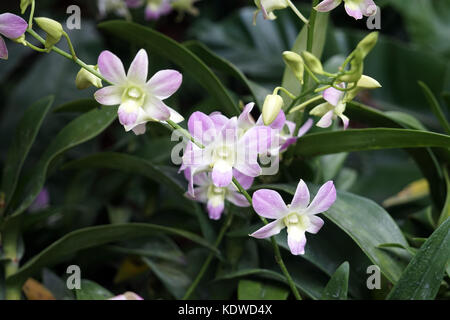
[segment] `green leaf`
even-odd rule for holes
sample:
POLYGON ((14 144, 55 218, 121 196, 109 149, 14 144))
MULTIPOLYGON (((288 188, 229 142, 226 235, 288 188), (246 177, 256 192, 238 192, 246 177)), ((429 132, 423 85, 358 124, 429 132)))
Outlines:
POLYGON ((81 280, 81 288, 75 290, 77 300, 106 300, 113 297, 114 295, 108 290, 96 283, 92 281, 88 280, 81 280))
POLYGON ((423 131, 402 129, 390 129, 376 128, 374 129, 358 129, 341 131, 317 133, 307 135, 303 137, 299 141, 295 147, 295 154, 298 156, 315 156, 319 155, 368 150, 377 150, 397 148, 418 148, 433 147, 448 148, 450 145, 450 136, 423 131))
POLYGON ((248 280, 240 280, 238 286, 238 300, 286 300, 290 292, 284 288, 277 286, 269 284, 256 281, 248 280))
POLYGON ((185 47, 195 54, 204 62, 210 67, 220 71, 238 80, 247 87, 257 105, 262 109, 263 102, 265 97, 261 97, 257 92, 257 90, 255 87, 239 69, 227 60, 219 56, 202 43, 197 41, 189 41, 184 43, 185 47))
POLYGON ((438 225, 440 225, 446 220, 450 217, 450 178, 448 170, 445 166, 444 169, 444 176, 446 183, 446 190, 447 194, 444 206, 441 213, 438 221, 438 225))
POLYGON ((71 232, 47 247, 21 267, 18 272, 7 279, 8 283, 19 284, 23 283, 28 277, 34 274, 43 267, 48 267, 65 260, 78 251, 103 245, 107 243, 148 236, 163 233, 182 237, 192 241, 200 245, 215 251, 214 247, 198 236, 192 233, 181 230, 158 225, 138 223, 128 223, 130 224, 97 226, 85 228, 71 232))
MULTIPOLYGON (((404 260, 410 259, 410 255, 402 249, 398 249, 392 248, 392 253, 378 248, 379 245, 386 243, 397 243, 407 248, 408 244, 401 231, 390 215, 384 209, 374 202, 368 199, 347 192, 337 191, 337 201, 333 205, 324 215, 351 237, 373 263, 373 264, 378 265, 383 273, 390 281, 394 283, 399 279, 406 264, 404 260), (401 255, 402 259, 397 258, 401 255)), ((270 185, 259 186, 262 188, 268 188, 282 191, 293 195, 295 192, 296 185, 280 185, 274 184, 270 185)), ((311 188, 311 190, 317 190, 317 188, 311 188)))
POLYGON ((209 69, 207 65, 194 54, 182 45, 166 36, 156 31, 138 24, 122 21, 108 21, 100 24, 99 28, 111 34, 115 37, 134 44, 147 50, 151 53, 155 53, 170 60, 182 68, 201 84, 217 102, 229 116, 241 111, 215 74, 209 69))
POLYGON ((97 108, 100 108, 101 106, 96 100, 92 99, 79 99, 81 100, 77 100, 69 102, 59 106, 52 111, 55 113, 85 113, 97 108))
POLYGON ((394 300, 431 300, 435 298, 438 292, 450 255, 450 219, 447 219, 439 228, 435 230, 413 258, 390 293, 387 299, 394 300))
POLYGON ((429 105, 432 111, 435 115, 439 121, 443 129, 445 130, 447 134, 450 134, 450 125, 437 99, 434 95, 432 91, 430 89, 424 82, 420 81, 419 80, 419 84, 422 89, 423 92, 427 99, 429 105))
POLYGON ((186 291, 192 280, 183 271, 184 267, 165 261, 162 262, 147 258, 141 259, 144 261, 156 276, 164 285, 171 294, 177 299, 181 299, 186 291))
POLYGON ((336 271, 333 275, 328 283, 325 288, 321 298, 323 300, 346 300, 348 291, 349 271, 350 273, 349 266, 349 262, 344 262, 336 271))
POLYGON ((15 215, 19 214, 26 210, 33 202, 43 187, 46 177, 48 167, 53 159, 60 155, 64 152, 95 137, 105 130, 117 117, 117 107, 104 107, 99 110, 93 110, 80 116, 71 122, 60 131, 47 148, 33 172, 31 178, 27 179, 28 183, 22 193, 22 201, 19 207, 12 213, 15 215))
MULTIPOLYGON (((71 162, 64 166, 64 169, 95 168, 104 168, 118 170, 129 173, 137 174, 145 177, 157 183, 165 184, 170 187, 175 191, 182 195, 186 192, 186 186, 169 174, 172 170, 172 168, 159 166, 152 164, 151 162, 141 158, 126 154, 120 153, 104 152, 106 153, 99 153, 80 159, 71 162)), ((214 235, 210 222, 207 217, 197 204, 191 201, 189 202, 193 207, 193 211, 199 221, 202 232, 207 239, 212 241, 214 239, 214 235)))
POLYGON ((47 97, 37 102, 25 111, 25 113, 17 127, 16 131, 7 154, 3 171, 2 185, 1 186, 0 191, 5 192, 5 203, 7 206, 15 191, 21 170, 28 153, 36 138, 38 132, 46 115, 49 111, 53 103, 54 99, 53 97, 47 97))

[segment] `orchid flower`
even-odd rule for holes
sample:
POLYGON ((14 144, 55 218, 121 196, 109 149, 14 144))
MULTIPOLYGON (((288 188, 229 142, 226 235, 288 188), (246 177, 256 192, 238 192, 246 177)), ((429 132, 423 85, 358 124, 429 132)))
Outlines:
MULTIPOLYGON (((274 141, 278 141, 278 144, 272 144, 270 152, 273 155, 283 152, 291 145, 295 143, 300 137, 307 133, 312 126, 313 122, 312 119, 307 120, 304 125, 300 128, 296 138, 294 135, 296 125, 294 122, 287 120, 284 111, 280 110, 279 114, 269 126, 276 133, 274 141)), ((251 112, 254 106, 254 103, 248 103, 245 107, 238 119, 238 127, 244 132, 255 126, 264 126, 262 115, 257 119, 256 123, 251 115, 251 112)))
POLYGON ((131 15, 128 8, 136 8, 142 4, 142 0, 98 0, 97 2, 99 13, 101 18, 105 18, 109 12, 112 12, 118 16, 128 19, 131 19, 131 15))
POLYGON ((256 177, 260 175, 262 170, 257 160, 259 154, 265 153, 270 149, 273 138, 273 133, 271 127, 261 126, 256 126, 250 129, 243 134, 239 134, 238 121, 237 116, 229 119, 219 114, 213 114, 209 116, 201 112, 195 112, 190 117, 188 123, 188 129, 192 136, 205 147, 201 148, 196 145, 189 143, 187 148, 183 156, 183 167, 190 167, 194 168, 190 174, 193 175, 200 171, 207 171, 212 170, 212 180, 215 186, 220 187, 226 187, 231 183, 233 176, 233 168, 248 176, 252 177, 256 177))
POLYGON ((98 61, 98 67, 100 72, 104 78, 114 85, 98 90, 95 94, 95 98, 100 104, 107 105, 120 105, 118 112, 119 120, 127 132, 133 130, 136 135, 145 133, 146 127, 146 123, 150 121, 157 121, 164 122, 170 119, 177 123, 183 121, 183 117, 174 110, 166 105, 163 101, 175 93, 181 85, 182 80, 182 76, 178 71, 172 70, 164 70, 157 72, 147 83, 148 67, 148 57, 145 50, 141 49, 136 56, 126 74, 121 60, 115 55, 108 51, 103 51, 100 55, 98 61))
MULTIPOLYGON (((343 0, 345 3, 345 9, 348 15, 356 19, 362 19, 363 16, 371 16, 377 14, 377 7, 373 0, 343 0)), ((342 0, 324 0, 318 4, 315 8, 318 11, 323 12, 327 12, 332 10, 341 4, 342 0)))
POLYGON ((286 205, 279 193, 275 191, 266 189, 262 189, 255 192, 252 197, 254 210, 262 217, 275 220, 250 235, 251 236, 260 239, 271 237, 277 234, 286 227, 288 235, 288 245, 292 254, 297 255, 304 254, 306 242, 305 232, 316 234, 320 230, 324 223, 322 219, 315 215, 326 211, 332 206, 336 199, 336 191, 332 181, 326 182, 319 190, 312 202, 310 203, 310 196, 308 188, 304 181, 300 180, 295 193, 291 204, 286 205))
POLYGON ((27 22, 22 18, 16 15, 9 13, 0 14, 0 59, 8 60, 8 52, 7 47, 2 35, 8 38, 13 40, 18 38, 22 36, 25 32, 28 26, 27 22))
POLYGON ((255 4, 259 10, 255 11, 254 18, 254 22, 255 24, 256 17, 260 11, 261 11, 265 20, 275 20, 277 16, 273 13, 276 9, 277 10, 288 8, 289 4, 287 0, 255 0, 255 4))
POLYGON ((142 300, 144 299, 135 293, 133 292, 125 292, 125 293, 111 298, 107 300, 142 300))
POLYGON ((147 0, 147 3, 145 11, 145 16, 146 20, 156 20, 160 18, 161 16, 169 14, 172 10, 171 3, 170 5, 170 0, 147 0))
MULTIPOLYGON (((187 180, 193 179, 193 184, 197 186, 194 189, 192 194, 187 191, 186 196, 191 199, 199 202, 207 204, 207 209, 210 219, 215 220, 219 220, 224 210, 225 200, 230 202, 239 207, 246 207, 250 206, 248 200, 241 194, 239 192, 237 188, 234 184, 230 184, 226 187, 216 187, 213 183, 210 173, 204 172, 191 176, 190 169, 189 167, 184 173, 187 180)), ((244 189, 248 189, 252 184, 254 179, 234 170, 233 173, 234 176, 244 189)))
MULTIPOLYGON (((324 103, 317 106, 310 111, 310 115, 320 116, 321 118, 316 125, 319 127, 326 128, 331 126, 333 120, 339 117, 343 122, 344 130, 348 128, 349 123, 349 119, 343 114, 346 108, 346 104, 344 100, 345 92, 339 90, 331 87, 323 91, 323 97, 327 102, 324 103)), ((345 88, 345 84, 340 84, 338 87, 345 88)))

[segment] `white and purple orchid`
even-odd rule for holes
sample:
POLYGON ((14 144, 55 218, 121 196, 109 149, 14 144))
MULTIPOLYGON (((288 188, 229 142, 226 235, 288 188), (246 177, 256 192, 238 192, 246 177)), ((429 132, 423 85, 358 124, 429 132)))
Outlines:
POLYGON ((233 168, 248 176, 252 177, 256 177, 260 175, 262 170, 257 161, 258 155, 268 151, 272 143, 273 133, 270 127, 260 126, 255 126, 242 134, 238 127, 238 119, 235 117, 229 119, 220 114, 215 113, 208 116, 201 112, 195 112, 190 118, 188 123, 189 131, 205 148, 201 148, 193 144, 186 151, 183 157, 183 163, 195 167, 191 174, 194 174, 199 171, 212 170, 212 179, 215 186, 220 187, 226 187, 231 183, 233 176, 233 168))
POLYGON ((170 3, 170 0, 146 0, 147 2, 145 10, 145 16, 146 20, 156 20, 160 18, 160 17, 168 14, 172 11, 172 7, 170 3))
POLYGON ((260 175, 262 170, 258 162, 258 155, 265 153, 270 149, 274 138, 274 133, 270 127, 262 126, 255 126, 242 134, 239 129, 237 116, 229 119, 219 113, 214 113, 209 116, 201 112, 194 112, 189 119, 188 124, 188 129, 192 136, 205 147, 201 148, 193 143, 189 143, 183 156, 183 168, 191 167, 191 175, 195 175, 198 172, 212 170, 212 180, 215 186, 220 187, 226 187, 231 183, 233 176, 233 168, 248 176, 252 177, 256 177, 260 175))
MULTIPOLYGON (((190 168, 189 168, 184 171, 185 176, 188 181, 193 180, 193 185, 197 186, 192 191, 192 193, 188 192, 186 194, 188 198, 203 203, 207 204, 207 209, 210 219, 215 220, 219 220, 224 210, 226 200, 239 207, 249 207, 250 204, 246 198, 238 190, 236 186, 232 183, 225 187, 218 187, 214 185, 210 173, 202 172, 193 176, 191 175, 190 168)), ((243 188, 246 189, 250 188, 254 179, 243 174, 236 170, 233 170, 233 175, 243 188)))
MULTIPOLYGON (((307 133, 312 126, 313 122, 312 119, 308 119, 305 123, 299 130, 297 136, 294 136, 296 126, 294 122, 287 120, 284 111, 280 109, 280 111, 275 119, 269 126, 275 133, 275 138, 270 149, 270 154, 275 155, 284 151, 291 145, 295 143, 300 137, 307 133)), ((255 104, 253 103, 248 103, 245 107, 238 119, 238 127, 245 132, 255 126, 264 126, 262 115, 257 119, 256 123, 251 115, 251 112, 255 104)))
POLYGON ((114 84, 99 90, 95 93, 95 98, 100 104, 107 105, 120 105, 118 112, 119 120, 127 132, 131 130, 137 135, 145 133, 146 127, 146 123, 150 121, 157 121, 164 122, 170 119, 175 122, 178 123, 184 120, 180 114, 168 106, 162 101, 168 98, 176 92, 182 83, 182 75, 178 71, 172 70, 163 70, 158 72, 147 82, 148 70, 148 57, 145 50, 141 49, 136 56, 126 74, 121 60, 115 55, 108 51, 103 51, 100 55, 98 61, 98 67, 100 72, 105 79, 114 84))
POLYGON ((371 16, 377 14, 377 7, 373 0, 323 0, 323 1, 318 4, 315 9, 320 12, 328 12, 332 10, 338 6, 344 1, 345 3, 345 9, 348 15, 356 19, 362 19, 363 16, 371 16))
POLYGON ((9 13, 0 14, 0 59, 8 60, 8 50, 5 42, 2 36, 13 40, 18 38, 22 36, 25 32, 28 26, 27 22, 22 18, 16 15, 9 13))
POLYGON ((303 180, 300 180, 295 193, 291 204, 286 205, 279 193, 273 190, 265 189, 258 190, 254 193, 252 198, 254 210, 262 217, 275 220, 250 235, 251 236, 260 239, 271 237, 277 234, 282 230, 287 227, 288 239, 288 245, 292 254, 295 255, 304 254, 305 250, 306 240, 305 232, 316 234, 320 230, 324 223, 322 219, 315 215, 326 211, 332 206, 336 199, 336 191, 332 181, 326 182, 319 190, 312 202, 310 204, 310 194, 307 186, 303 180))
MULTIPOLYGON (((348 128, 349 122, 349 118, 343 114, 345 112, 346 104, 344 100, 345 92, 331 87, 323 91, 323 97, 327 102, 320 104, 311 110, 309 114, 316 116, 320 116, 321 118, 316 125, 319 127, 326 128, 331 126, 333 120, 339 117, 342 121, 344 126, 344 130, 348 128)), ((344 89, 346 84, 342 83, 337 86, 344 89)))

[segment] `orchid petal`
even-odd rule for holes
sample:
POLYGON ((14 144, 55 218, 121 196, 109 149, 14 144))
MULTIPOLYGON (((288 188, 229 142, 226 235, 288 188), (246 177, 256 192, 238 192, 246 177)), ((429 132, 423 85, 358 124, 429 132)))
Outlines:
POLYGON ((333 106, 337 106, 337 105, 342 98, 344 94, 344 92, 338 90, 332 87, 325 90, 324 90, 323 94, 323 98, 329 103, 333 106))
POLYGON ((310 224, 306 230, 308 232, 314 234, 318 233, 324 224, 324 221, 320 218, 316 216, 309 216, 310 224))
POLYGON ((218 203, 217 204, 215 200, 209 200, 207 206, 207 208, 210 219, 215 220, 219 220, 224 210, 224 202, 218 203))
POLYGON ((0 59, 8 60, 8 50, 5 42, 3 38, 3 37, 0 36, 0 59))
POLYGON ((253 183, 254 179, 255 178, 244 174, 238 170, 233 169, 233 175, 239 183, 244 189, 249 189, 253 183))
POLYGON ((109 86, 107 87, 106 87, 96 91, 94 95, 95 100, 99 103, 103 105, 117 105, 121 104, 122 100, 123 88, 122 88, 118 86, 109 86))
POLYGON ((273 190, 265 189, 255 191, 252 198, 253 206, 258 215, 266 218, 273 219, 277 219, 281 218, 288 213, 288 209, 282 198, 279 193, 273 190))
POLYGON ((288 227, 288 245, 292 254, 295 255, 301 255, 305 253, 304 249, 306 244, 305 230, 295 225, 288 227))
POLYGON ((260 239, 268 238, 280 233, 280 232, 285 226, 281 218, 270 223, 259 229, 250 235, 251 236, 255 238, 260 239))
POLYGON ((98 67, 101 74, 104 78, 114 84, 119 85, 126 83, 127 80, 124 67, 121 61, 116 55, 109 51, 103 51, 100 55, 98 59, 98 67))
POLYGON ((320 12, 328 12, 336 8, 342 1, 343 0, 325 0, 321 2, 314 8, 314 9, 320 12))
POLYGON ((327 128, 332 125, 333 112, 332 110, 328 112, 319 120, 319 122, 315 125, 322 128, 327 128))
POLYGON ((326 211, 332 206, 336 199, 336 190, 333 181, 328 181, 321 187, 313 200, 309 206, 308 205, 307 211, 309 215, 317 214, 326 211))
POLYGON ((233 177, 233 173, 232 168, 226 161, 220 160, 214 164, 214 165, 212 173, 212 180, 215 186, 220 187, 224 187, 228 186, 231 182, 233 177))
POLYGON ((207 145, 213 141, 216 137, 216 127, 212 119, 208 116, 202 112, 196 111, 190 117, 188 121, 188 129, 191 135, 196 139, 202 143, 202 144, 207 145))
POLYGON ((241 194, 237 192, 228 192, 226 198, 229 201, 235 205, 239 207, 249 207, 250 205, 246 197, 241 194))
POLYGON ((171 114, 168 106, 163 102, 159 99, 154 97, 149 97, 145 103, 142 107, 148 116, 153 119, 157 121, 166 121, 170 118, 171 114))
POLYGON ((0 14, 0 33, 6 37, 12 39, 16 39, 22 36, 25 32, 28 26, 27 22, 19 16, 9 13, 0 14))
POLYGON ((136 83, 139 84, 145 83, 147 81, 148 71, 148 62, 149 62, 147 53, 144 49, 140 49, 130 66, 129 70, 128 71, 127 78, 131 81, 136 83))
POLYGON ((299 210, 307 208, 308 205, 310 200, 310 196, 308 188, 306 184, 303 180, 300 180, 296 190, 291 204, 291 208, 294 210, 299 210))
POLYGON ((252 109, 253 109, 255 104, 253 103, 248 103, 244 108, 238 119, 238 125, 240 129, 246 130, 250 128, 255 125, 255 122, 251 114, 252 109))
POLYGON ((150 92, 160 99, 164 100, 171 96, 178 90, 181 85, 182 81, 182 74, 175 70, 163 70, 156 73, 147 83, 147 87, 150 92))

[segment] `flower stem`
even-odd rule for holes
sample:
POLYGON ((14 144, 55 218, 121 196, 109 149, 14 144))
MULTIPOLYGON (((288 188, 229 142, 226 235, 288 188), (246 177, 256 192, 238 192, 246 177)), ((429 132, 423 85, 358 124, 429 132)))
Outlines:
POLYGON ((289 6, 293 11, 300 19, 301 20, 307 25, 309 24, 308 19, 305 18, 293 3, 289 0, 287 1, 289 6))
POLYGON ((33 0, 31 4, 31 9, 29 19, 28 27, 31 29, 32 27, 34 15, 35 9, 35 0, 33 0))
POLYGON ((77 57, 73 46, 71 41, 70 38, 66 32, 63 32, 63 34, 66 39, 68 43, 69 47, 72 57, 72 58, 75 62, 77 61, 77 57))
MULTIPOLYGON (((188 289, 182 299, 183 300, 188 300, 197 287, 199 283, 203 277, 216 253, 211 252, 203 264, 197 276, 188 289)), ((232 212, 229 212, 225 221, 222 226, 213 248, 218 248, 226 232, 230 226, 233 220, 233 216, 232 212)))
POLYGON ((292 99, 294 99, 297 97, 286 89, 287 88, 281 87, 276 87, 273 92, 274 95, 277 95, 280 90, 282 91, 292 99))
POLYGON ((323 98, 322 97, 321 95, 318 95, 304 102, 290 110, 289 113, 290 114, 300 110, 302 110, 310 104, 323 98))
MULTIPOLYGON (((73 55, 70 54, 62 50, 55 46, 54 46, 50 49, 54 52, 68 59, 73 61, 81 67, 104 81, 105 82, 111 85, 113 85, 111 82, 104 78, 101 74, 91 67, 89 66, 81 60, 75 57, 75 60, 73 56, 73 55)), ((28 27, 27 32, 41 43, 45 45, 45 40, 41 37, 33 30, 29 28, 28 27)))
MULTIPOLYGON (((18 219, 11 219, 3 225, 2 236, 4 255, 8 260, 5 262, 4 267, 5 281, 9 277, 13 275, 18 272, 19 266, 19 260, 17 255, 18 249, 19 232, 20 232, 19 224, 18 219)), ((15 283, 13 284, 8 284, 5 289, 5 296, 7 300, 21 300, 21 289, 19 283, 15 283)))

